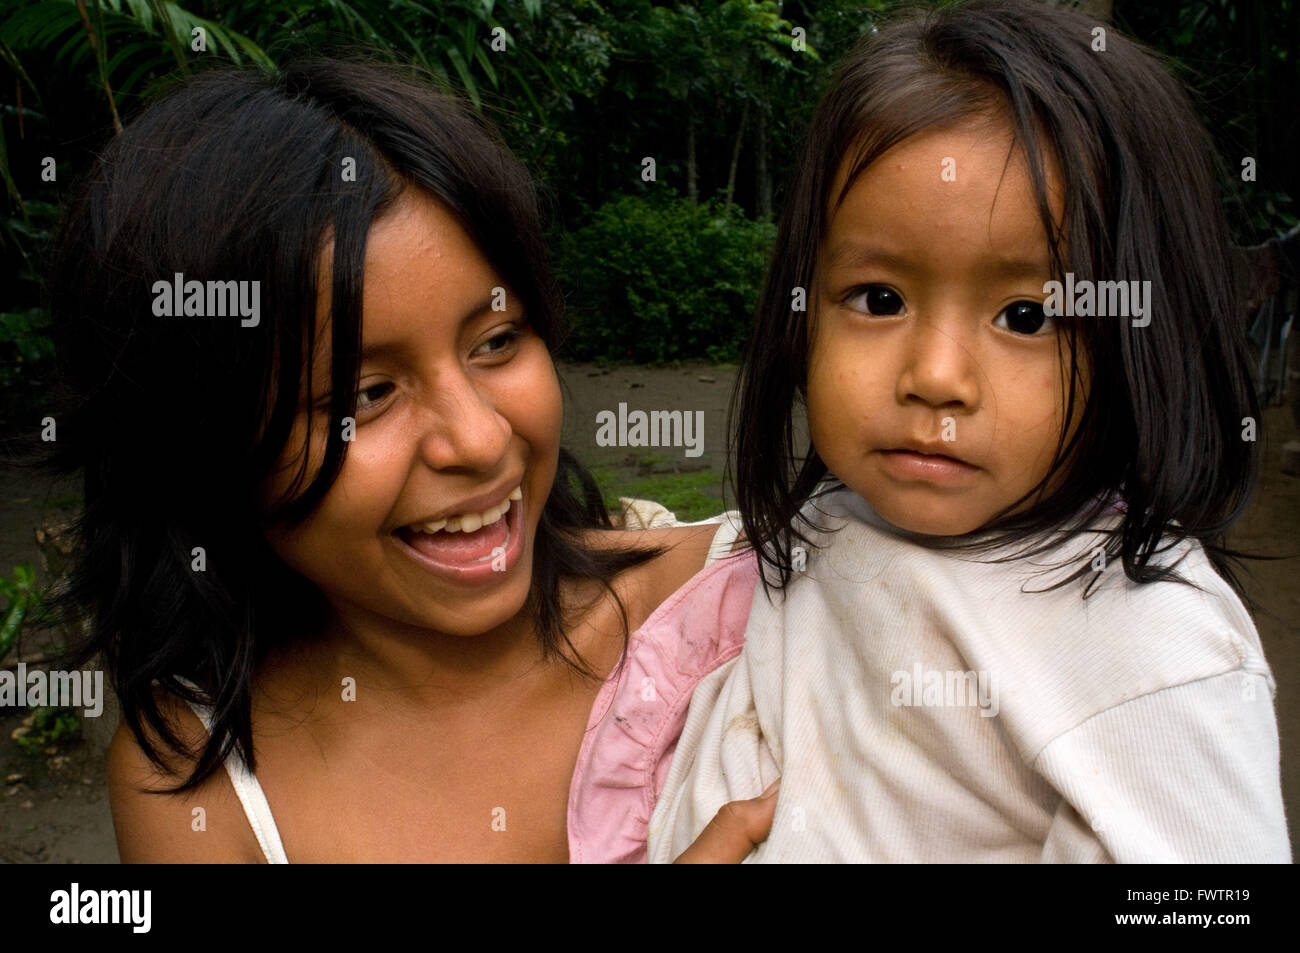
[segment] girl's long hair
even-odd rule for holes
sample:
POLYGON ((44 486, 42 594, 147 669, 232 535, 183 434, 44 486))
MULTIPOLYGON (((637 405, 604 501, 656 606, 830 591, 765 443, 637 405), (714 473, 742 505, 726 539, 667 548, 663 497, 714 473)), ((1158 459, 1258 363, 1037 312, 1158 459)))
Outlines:
MULTIPOLYGON (((455 215, 522 304, 532 326, 554 354, 563 339, 562 309, 548 273, 537 198, 530 178, 490 129, 456 102, 399 68, 354 61, 309 61, 271 75, 255 70, 210 70, 174 88, 110 142, 72 199, 57 242, 50 287, 63 406, 50 464, 58 471, 84 474, 85 506, 78 528, 79 552, 60 603, 88 633, 72 658, 77 665, 102 652, 131 732, 155 765, 168 767, 152 738, 194 765, 176 792, 196 787, 217 770, 233 749, 254 769, 250 695, 257 666, 275 646, 312 636, 324 620, 323 596, 272 553, 264 537, 268 526, 307 518, 336 480, 347 451, 341 428, 331 428, 319 470, 308 479, 309 446, 291 489, 268 509, 256 496, 288 444, 302 393, 312 393, 310 356, 316 352, 318 261, 327 241, 333 243, 330 321, 332 420, 356 414, 365 236, 405 188, 422 189, 455 215), (260 281, 260 324, 247 328, 239 317, 157 317, 154 283, 188 281, 260 281), (158 691, 213 707, 213 729, 201 752, 189 751, 159 709, 158 691)), ((581 544, 580 530, 612 526, 595 483, 572 456, 562 449, 556 479, 538 524, 530 605, 545 652, 592 676, 565 636, 558 584, 566 576, 598 581, 613 596, 612 577, 662 550, 591 550, 581 544)))
POLYGON ((1141 582, 1171 577, 1173 568, 1152 557, 1187 537, 1202 540, 1216 568, 1234 585, 1221 535, 1244 509, 1257 475, 1257 455, 1247 429, 1259 419, 1211 144, 1184 89, 1153 53, 1079 13, 1028 2, 979 0, 933 12, 913 13, 864 37, 844 63, 816 110, 785 210, 733 400, 732 480, 747 535, 782 587, 791 580, 793 546, 809 542, 800 508, 829 473, 814 448, 799 459, 792 414, 806 398, 810 334, 809 314, 792 308, 797 288, 813 301, 817 252, 833 213, 859 174, 890 148, 915 134, 993 112, 1004 115, 1026 156, 1055 278, 1151 282, 1150 325, 1135 328, 1127 318, 1063 318, 1063 357, 1070 387, 1064 419, 1072 419, 1083 351, 1091 376, 1077 434, 1059 441, 1049 474, 1024 499, 1032 499, 1062 470, 1061 487, 1013 515, 1014 502, 975 538, 931 538, 932 545, 983 551, 1014 544, 1021 555, 1049 548, 1052 536, 1079 531, 1102 515, 1103 500, 1123 499, 1124 517, 1107 542, 1109 559, 1120 558, 1129 578, 1141 582), (1045 156, 1055 156, 1066 192, 1063 221, 1054 223, 1046 189, 1045 156), (851 173, 838 195, 831 192, 841 162, 851 173))

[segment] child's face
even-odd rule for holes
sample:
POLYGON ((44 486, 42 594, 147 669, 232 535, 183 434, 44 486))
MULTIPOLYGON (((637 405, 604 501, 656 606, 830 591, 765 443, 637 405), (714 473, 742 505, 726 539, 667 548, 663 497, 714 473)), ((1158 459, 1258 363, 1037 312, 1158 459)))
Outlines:
MULTIPOLYGON (((858 177, 830 221, 819 250, 808 386, 810 437, 829 470, 892 524, 921 534, 956 535, 975 531, 1031 490, 1047 473, 1063 430, 1068 358, 1063 361, 1064 338, 1042 311, 1044 283, 1051 279, 1046 239, 1031 189, 1027 164, 1019 150, 1009 156, 1011 132, 1001 119, 918 133, 883 154, 858 177)), ((1048 189, 1059 217, 1059 179, 1048 162, 1048 189)), ((848 170, 841 166, 833 194, 838 194, 848 170)))
MULTIPOLYGON (((524 605, 529 590, 536 528, 556 472, 562 416, 559 383, 544 341, 528 326, 520 300, 505 288, 504 310, 493 310, 494 290, 505 284, 453 216, 420 192, 409 189, 390 212, 372 226, 366 247, 361 362, 355 429, 340 474, 319 506, 301 526, 270 533, 271 544, 287 564, 318 586, 348 628, 402 625, 454 635, 478 635, 513 618, 524 605), (517 487, 522 494, 500 519, 473 532, 419 532, 444 516, 487 511, 506 501, 517 487)), ((309 425, 312 429, 312 475, 321 461, 327 429, 345 425, 328 417, 328 353, 315 366, 310 424, 305 402, 271 491, 282 491, 295 467, 309 425)), ((321 267, 319 315, 329 314, 329 255, 321 267)))

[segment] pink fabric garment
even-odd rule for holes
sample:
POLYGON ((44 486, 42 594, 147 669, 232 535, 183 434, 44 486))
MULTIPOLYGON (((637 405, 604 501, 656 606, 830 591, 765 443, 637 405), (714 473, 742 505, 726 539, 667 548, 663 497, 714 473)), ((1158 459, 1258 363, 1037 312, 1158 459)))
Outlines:
POLYGON ((624 663, 608 678, 595 700, 571 783, 568 806, 568 837, 571 863, 644 863, 647 859, 648 825, 684 723, 694 687, 707 674, 740 654, 757 576, 757 558, 751 550, 720 559, 703 569, 658 607, 630 639, 624 663))

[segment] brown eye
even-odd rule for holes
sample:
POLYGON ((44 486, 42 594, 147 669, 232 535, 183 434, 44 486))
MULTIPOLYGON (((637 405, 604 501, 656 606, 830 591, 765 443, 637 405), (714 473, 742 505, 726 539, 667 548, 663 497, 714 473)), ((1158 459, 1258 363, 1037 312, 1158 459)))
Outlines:
POLYGON ((504 354, 512 350, 523 336, 524 332, 517 328, 510 328, 488 339, 478 350, 482 354, 489 356, 504 354))
POLYGON ((871 285, 853 293, 846 303, 857 310, 876 316, 894 316, 905 312, 904 303, 899 293, 885 285, 871 285))
POLYGON ((1029 335, 1038 334, 1045 329, 1053 330, 1054 326, 1045 312, 1041 303, 1026 301, 1018 301, 1009 306, 995 318, 994 325, 1018 334, 1029 335))
POLYGON ((357 406, 358 411, 364 411, 382 402, 394 389, 394 385, 388 381, 363 388, 358 391, 357 406))

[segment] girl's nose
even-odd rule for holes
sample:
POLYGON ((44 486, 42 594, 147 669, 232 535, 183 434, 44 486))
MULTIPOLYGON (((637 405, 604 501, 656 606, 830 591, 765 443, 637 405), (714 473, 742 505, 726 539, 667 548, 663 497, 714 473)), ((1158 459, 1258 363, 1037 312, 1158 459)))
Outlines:
POLYGON ((900 403, 920 402, 935 408, 973 410, 978 406, 980 394, 978 361, 972 352, 970 339, 959 321, 933 321, 919 320, 913 326, 897 386, 897 396, 900 403))
POLYGON ((508 447, 513 430, 509 422, 498 410, 494 396, 490 391, 461 375, 454 380, 442 380, 438 397, 426 418, 427 422, 421 444, 421 454, 426 464, 437 470, 454 469, 485 471, 497 468, 508 447))

